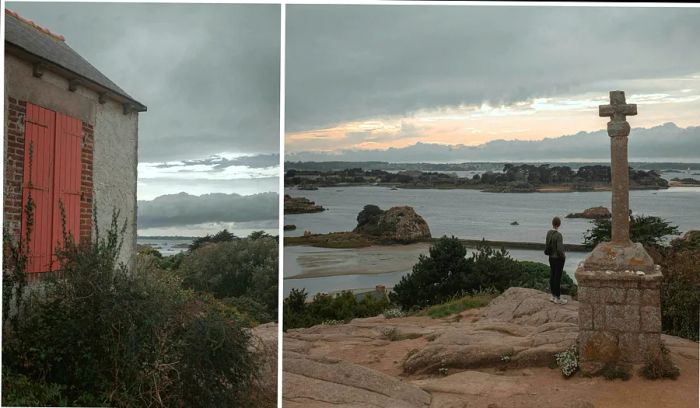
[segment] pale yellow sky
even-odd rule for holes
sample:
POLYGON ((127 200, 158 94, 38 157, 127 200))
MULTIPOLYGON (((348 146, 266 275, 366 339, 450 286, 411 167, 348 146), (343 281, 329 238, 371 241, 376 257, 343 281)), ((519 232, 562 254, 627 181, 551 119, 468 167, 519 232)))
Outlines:
MULTIPOLYGON (((453 145, 477 145, 494 140, 534 140, 603 129, 607 119, 598 117, 598 105, 607 103, 607 93, 564 95, 556 97, 529 99, 505 106, 467 105, 417 111, 404 116, 378 117, 340 123, 333 127, 286 133, 286 152, 317 151, 334 152, 350 149, 381 149, 405 147, 419 142, 453 145)), ((652 81, 633 80, 624 82, 628 103, 638 103, 638 116, 627 118, 633 128, 638 127, 648 128, 672 121, 680 127, 700 125, 700 75, 696 74, 678 78, 664 78, 652 81)))

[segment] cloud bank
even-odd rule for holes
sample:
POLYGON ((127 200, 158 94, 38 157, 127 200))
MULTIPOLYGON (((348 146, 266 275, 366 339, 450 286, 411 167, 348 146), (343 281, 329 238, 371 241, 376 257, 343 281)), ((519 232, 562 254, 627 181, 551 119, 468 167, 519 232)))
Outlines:
POLYGON ((138 201, 138 225, 140 229, 169 226, 183 226, 196 224, 228 222, 247 223, 258 221, 263 225, 269 224, 270 220, 278 220, 278 193, 263 193, 244 196, 237 194, 228 194, 216 193, 197 196, 183 193, 159 196, 151 201, 138 201))

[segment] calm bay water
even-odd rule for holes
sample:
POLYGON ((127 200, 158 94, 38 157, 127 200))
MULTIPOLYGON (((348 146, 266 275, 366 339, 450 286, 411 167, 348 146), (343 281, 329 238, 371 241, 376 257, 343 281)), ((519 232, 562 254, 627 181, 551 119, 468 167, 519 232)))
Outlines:
MULTIPOLYGON (((325 188, 311 191, 286 190, 287 195, 307 197, 328 209, 322 213, 285 215, 285 224, 296 224, 297 230, 285 232, 285 236, 299 236, 306 230, 317 233, 353 230, 356 224, 356 216, 365 204, 374 204, 384 209, 404 205, 412 206, 427 222, 434 237, 445 235, 468 239, 480 239, 525 242, 542 242, 553 216, 582 211, 587 208, 601 205, 610 207, 610 192, 534 193, 486 193, 475 190, 432 190, 392 189, 384 187, 362 186, 325 188), (509 225, 516 220, 520 225, 509 225)), ((415 248, 402 251, 374 253, 355 249, 325 249, 306 247, 285 247, 284 260, 285 294, 292 288, 306 288, 310 294, 348 289, 372 288, 379 283, 390 287, 409 271, 407 256, 417 261, 418 253, 425 252, 415 248), (319 273, 324 274, 335 267, 338 273, 350 272, 342 275, 297 279, 288 279, 299 274, 319 273), (352 273, 363 268, 376 273, 372 274, 352 273), (390 264, 397 264, 393 270, 390 264)), ((630 191, 630 205, 635 214, 659 216, 678 226, 682 232, 700 228, 700 187, 630 191)), ((563 224, 560 230, 568 243, 582 243, 585 231, 592 225, 588 219, 562 219, 563 224)), ((548 262, 542 251, 524 250, 510 250, 511 255, 517 259, 548 262)), ((571 275, 579 261, 585 257, 586 253, 569 253, 565 270, 571 275)))
MULTIPOLYGON (((425 190, 403 189, 393 190, 385 187, 362 186, 356 187, 321 188, 313 191, 285 190, 286 194, 306 197, 325 207, 326 211, 319 213, 285 215, 285 224, 297 225, 297 230, 285 232, 285 236, 300 236, 306 230, 316 233, 323 233, 352 230, 356 225, 356 216, 366 204, 374 204, 383 209, 405 205, 411 206, 426 220, 434 237, 445 235, 468 239, 481 239, 526 242, 542 242, 553 216, 559 215, 563 222, 560 230, 568 243, 582 243, 584 234, 591 224, 587 219, 563 219, 568 213, 579 212, 594 206, 610 206, 611 192, 531 193, 486 193, 475 190, 425 190), (520 225, 509 225, 516 220, 520 225)), ((639 190, 630 192, 630 206, 635 214, 660 216, 678 226, 683 231, 700 228, 700 187, 683 187, 663 190, 639 190)))

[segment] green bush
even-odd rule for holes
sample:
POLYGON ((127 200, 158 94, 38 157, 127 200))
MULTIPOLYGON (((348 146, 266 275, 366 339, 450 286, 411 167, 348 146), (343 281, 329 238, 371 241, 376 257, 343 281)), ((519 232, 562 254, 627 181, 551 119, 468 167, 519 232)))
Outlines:
POLYGON ((443 303, 451 298, 459 291, 467 286, 466 280, 470 265, 466 258, 466 250, 460 241, 456 238, 443 237, 430 247, 428 256, 421 254, 418 262, 413 268, 412 273, 404 276, 394 287, 390 297, 393 302, 399 305, 405 310, 409 310, 414 306, 421 308, 435 304, 443 303))
POLYGON ((212 243, 202 246, 183 257, 181 264, 175 271, 182 278, 184 287, 198 291, 212 293, 216 298, 226 299, 255 313, 254 319, 263 322, 277 320, 278 303, 277 299, 278 277, 278 243, 274 238, 267 236, 239 239, 224 242, 212 243), (258 305, 264 305, 264 310, 255 310, 258 305), (247 297, 236 302, 230 298, 247 297), (251 304, 252 299, 257 305, 251 304))
POLYGON ((655 263, 661 266, 664 277, 662 281, 660 293, 662 321, 662 329, 664 333, 698 341, 698 335, 700 328, 700 323, 698 317, 700 313, 700 263, 696 260, 700 259, 700 249, 692 245, 683 245, 679 244, 670 247, 658 248, 647 248, 655 263))
MULTIPOLYGON (((517 261, 521 269, 512 286, 531 288, 549 293, 550 289, 549 283, 550 273, 550 269, 549 265, 537 262, 529 261, 517 261)), ((561 281, 561 293, 567 295, 576 296, 578 287, 573 281, 571 277, 564 271, 561 281)))
MULTIPOLYGON (((421 309, 432 305, 441 304, 469 293, 491 290, 500 293, 510 287, 517 286, 549 291, 549 266, 540 263, 514 260, 505 249, 496 250, 484 245, 478 246, 468 259, 466 256, 466 250, 458 238, 453 237, 449 238, 442 236, 429 250, 429 256, 422 255, 410 274, 403 276, 390 295, 391 300, 406 310, 421 309)), ((577 288, 570 277, 565 274, 562 277, 562 293, 572 295, 576 294, 577 288)))
POLYGON ((258 357, 250 351, 250 333, 236 310, 211 297, 202 296, 182 288, 180 279, 170 273, 153 269, 138 270, 132 273, 116 262, 124 227, 119 228, 116 214, 104 238, 96 231, 96 242, 77 246, 69 236, 64 247, 57 254, 63 266, 61 276, 48 277, 30 291, 17 325, 3 325, 3 372, 12 374, 3 381, 3 405, 16 405, 161 406, 254 406, 262 396, 255 391, 258 357))
POLYGON ((305 290, 292 289, 289 296, 284 301, 283 320, 284 330, 302 327, 308 327, 330 321, 341 321, 346 322, 354 318, 369 317, 380 315, 390 306, 389 299, 385 298, 379 298, 369 295, 358 301, 355 295, 349 291, 345 291, 332 295, 320 293, 315 295, 311 302, 306 303, 307 295, 305 290))
MULTIPOLYGON (((659 217, 651 216, 635 216, 631 215, 629 228, 630 238, 633 242, 637 242, 641 243, 645 246, 654 246, 662 244, 669 235, 679 235, 678 227, 672 225, 668 222, 659 217)), ((593 227, 587 231, 584 237, 584 245, 591 249, 595 247, 598 243, 610 241, 611 237, 611 219, 597 219, 592 221, 593 227)))

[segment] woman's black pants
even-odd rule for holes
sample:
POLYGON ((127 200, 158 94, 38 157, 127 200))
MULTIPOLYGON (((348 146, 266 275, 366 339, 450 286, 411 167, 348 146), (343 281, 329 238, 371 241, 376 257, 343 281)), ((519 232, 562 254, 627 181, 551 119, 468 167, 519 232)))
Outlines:
POLYGON ((550 271, 550 289, 551 293, 554 297, 559 298, 560 296, 560 289, 561 281, 565 259, 555 258, 549 257, 550 271))

